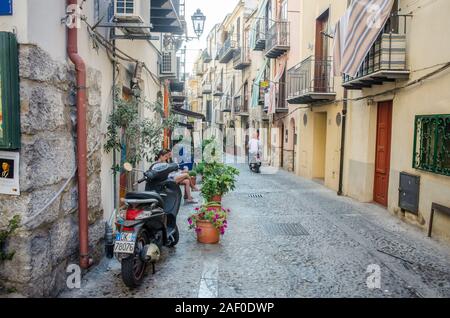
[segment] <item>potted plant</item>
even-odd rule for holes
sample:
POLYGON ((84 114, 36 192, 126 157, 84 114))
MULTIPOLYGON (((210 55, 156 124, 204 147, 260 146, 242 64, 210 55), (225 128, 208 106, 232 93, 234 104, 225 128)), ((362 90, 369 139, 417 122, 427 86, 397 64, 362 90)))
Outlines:
POLYGON ((191 183, 194 187, 196 184, 197 174, 196 170, 191 170, 189 173, 189 175, 191 179, 191 183))
POLYGON ((203 179, 203 176, 205 167, 205 163, 201 162, 203 163, 198 163, 196 166, 195 170, 197 174, 201 176, 201 179, 203 179))
POLYGON ((228 214, 230 210, 226 210, 221 207, 220 204, 214 203, 210 203, 195 209, 195 213, 191 215, 188 219, 190 229, 195 229, 197 234, 197 238, 198 242, 205 244, 217 244, 220 240, 220 235, 223 235, 228 226, 227 221, 228 214))
POLYGON ((202 195, 207 202, 219 202, 220 204, 223 195, 235 189, 236 176, 240 173, 236 168, 219 163, 213 163, 205 166, 204 176, 205 176, 202 187, 201 191, 202 195))

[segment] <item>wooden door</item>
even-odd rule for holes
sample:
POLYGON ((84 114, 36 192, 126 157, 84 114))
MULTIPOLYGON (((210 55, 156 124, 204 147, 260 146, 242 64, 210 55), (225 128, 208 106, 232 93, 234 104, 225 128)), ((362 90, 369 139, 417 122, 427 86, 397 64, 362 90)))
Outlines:
POLYGON ((384 206, 388 206, 388 195, 389 185, 390 167, 391 145, 392 121, 392 101, 382 102, 378 104, 377 132, 376 147, 375 173, 374 196, 374 201, 384 206))
POLYGON ((326 63, 328 56, 329 52, 328 43, 328 37, 324 35, 328 33, 329 15, 329 10, 326 10, 316 21, 315 49, 314 74, 314 82, 312 86, 316 92, 327 92, 328 69, 326 63))

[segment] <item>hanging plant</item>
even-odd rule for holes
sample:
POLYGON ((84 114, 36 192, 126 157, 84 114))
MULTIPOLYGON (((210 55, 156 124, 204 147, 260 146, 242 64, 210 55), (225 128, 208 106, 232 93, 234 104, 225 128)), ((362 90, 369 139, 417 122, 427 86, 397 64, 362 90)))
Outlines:
POLYGON ((0 262, 2 262, 8 260, 12 260, 13 256, 14 256, 15 252, 5 252, 4 250, 6 241, 19 227, 21 220, 20 216, 15 215, 9 222, 5 230, 0 230, 0 262))
MULTIPOLYGON (((125 144, 127 146, 125 161, 129 162, 134 165, 144 160, 151 162, 159 150, 162 137, 165 129, 173 130, 177 122, 176 118, 172 115, 165 117, 163 107, 159 101, 153 103, 149 102, 140 96, 140 92, 135 92, 131 98, 126 100, 121 97, 121 89, 117 87, 114 90, 114 100, 116 107, 108 117, 106 139, 104 146, 105 152, 109 153, 113 151, 122 151, 125 144), (152 118, 141 118, 139 111, 140 109, 145 110, 150 110, 153 114, 152 118)), ((112 167, 116 170, 121 169, 118 167, 112 167)))

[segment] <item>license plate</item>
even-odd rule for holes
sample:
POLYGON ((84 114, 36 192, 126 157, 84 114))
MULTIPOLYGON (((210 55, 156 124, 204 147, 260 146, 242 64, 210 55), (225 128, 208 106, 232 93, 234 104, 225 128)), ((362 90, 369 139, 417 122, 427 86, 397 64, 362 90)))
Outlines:
POLYGON ((136 239, 136 235, 133 233, 128 233, 122 232, 124 233, 117 233, 116 235, 116 239, 114 249, 114 253, 133 254, 134 252, 135 245, 136 239))

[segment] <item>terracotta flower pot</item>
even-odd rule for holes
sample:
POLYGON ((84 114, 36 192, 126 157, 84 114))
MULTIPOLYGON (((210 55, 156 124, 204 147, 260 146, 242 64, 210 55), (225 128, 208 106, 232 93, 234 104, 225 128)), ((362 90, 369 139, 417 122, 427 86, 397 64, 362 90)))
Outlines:
POLYGON ((197 220, 197 239, 199 243, 208 244, 217 244, 220 240, 220 235, 219 231, 211 222, 203 220, 197 220))
POLYGON ((220 195, 216 195, 211 198, 211 202, 216 202, 221 203, 222 201, 222 196, 220 195))

